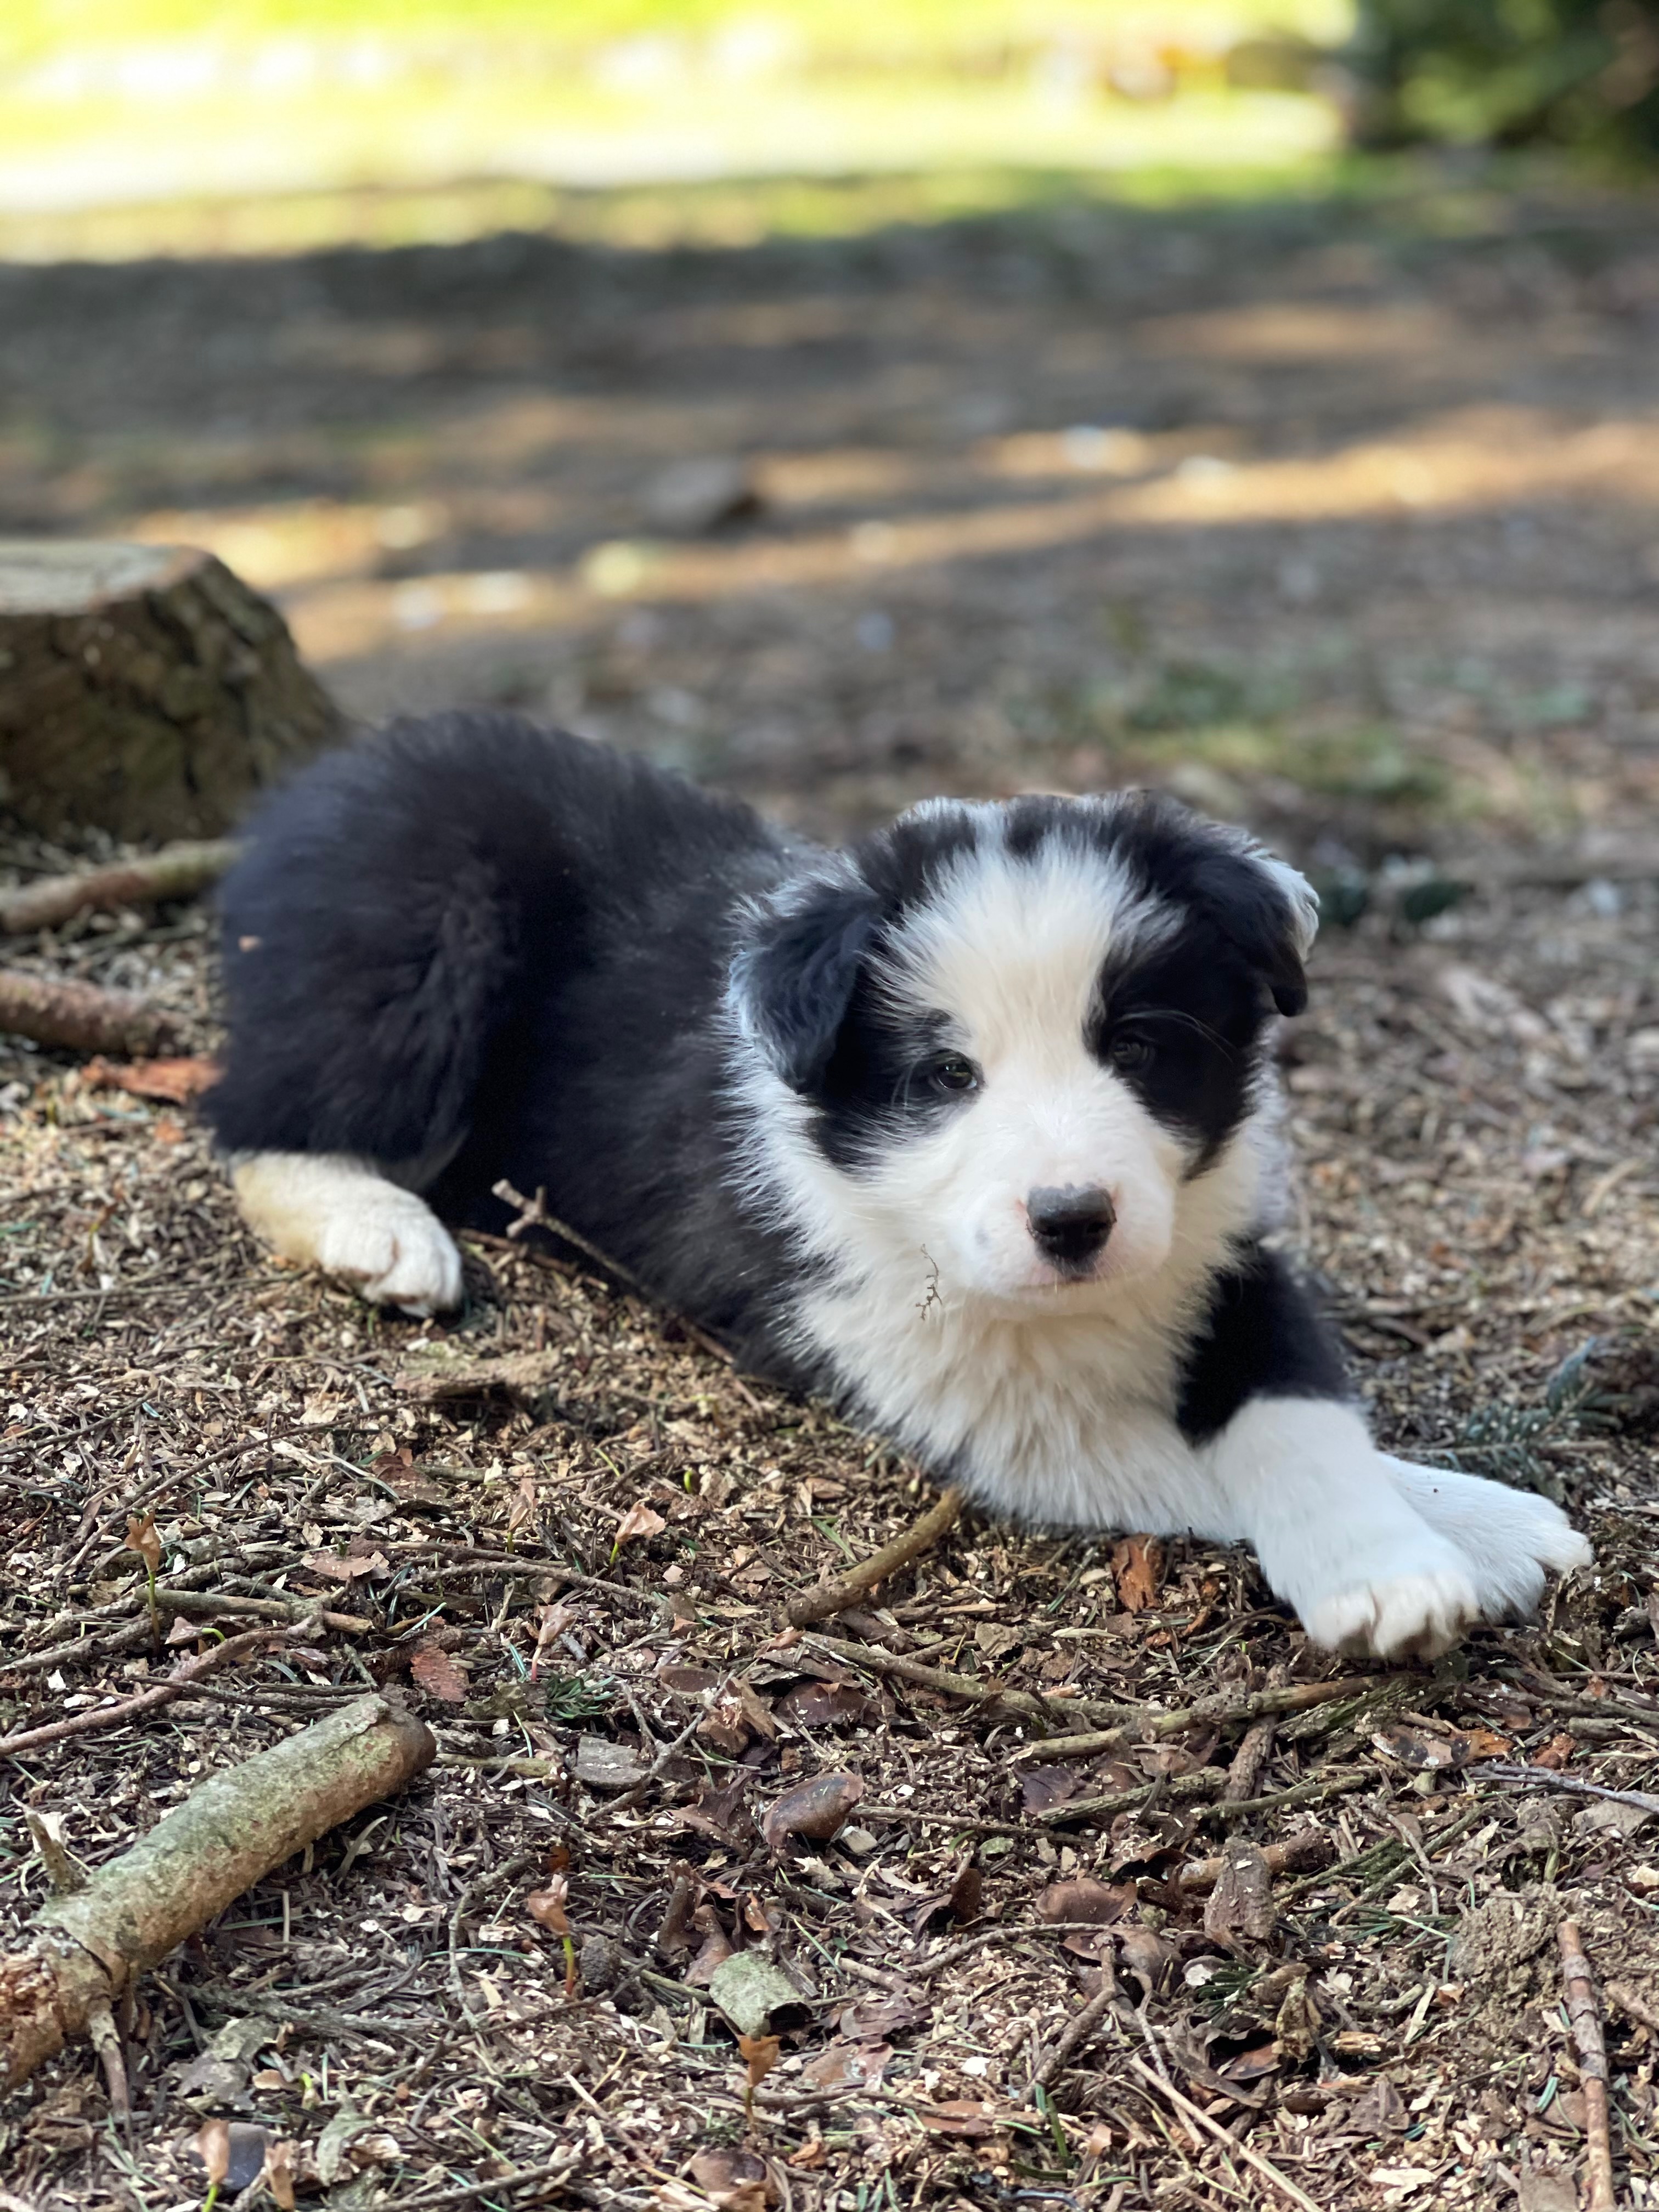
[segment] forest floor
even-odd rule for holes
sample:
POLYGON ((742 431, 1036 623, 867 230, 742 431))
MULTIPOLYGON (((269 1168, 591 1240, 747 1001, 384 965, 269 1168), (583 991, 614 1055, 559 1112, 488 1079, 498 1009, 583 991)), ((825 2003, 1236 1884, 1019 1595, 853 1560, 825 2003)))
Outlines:
MULTIPOLYGON (((0 1735, 128 1695, 252 1602, 295 1612, 270 1651, 137 1721, 0 1761, 0 1913, 20 1924, 46 1892, 26 1813, 89 1865, 123 1848, 208 1772, 374 1686, 410 1699, 441 1744, 432 1772, 275 1875, 144 1984, 127 2033, 136 2118, 126 2136, 83 2049, 0 2100, 0 2173, 28 2212, 198 2204, 202 2119, 235 2118, 240 2187, 272 2139, 296 2144, 302 2199, 342 2206, 884 2207, 1572 2206, 1585 2111, 1564 2015, 1557 1926, 1576 1915, 1602 1986, 1620 2190, 1659 2205, 1659 1799, 1640 1800, 1659 1760, 1659 258, 1650 205, 1559 185, 1508 191, 1422 176, 1364 198, 1144 209, 1060 190, 1004 213, 723 247, 508 235, 402 251, 0 269, 0 531, 188 538, 277 593, 310 659, 358 714, 489 697, 653 752, 830 836, 927 793, 1162 781, 1273 836, 1327 891, 1312 1007, 1283 1048, 1300 1170, 1297 1240, 1326 1283, 1389 1447, 1551 1490, 1594 1536, 1599 1558, 1526 1626, 1481 1630, 1445 1662, 1387 1680, 1310 1649, 1237 1551, 1018 1532, 972 1516, 860 1611, 804 1636, 785 1628, 787 1595, 896 1534, 927 1503, 927 1479, 831 1416, 751 1384, 669 1316, 586 1271, 475 1237, 458 1322, 386 1319, 252 1248, 186 1105, 137 1097, 48 1054, 0 1050, 0 1460, 10 1570, 0 1603, 0 1735), (775 2061, 754 2093, 709 1978, 726 1950, 780 1970, 775 2061), (814 1841, 766 1810, 822 1774, 851 1819, 814 1841), (1133 1709, 1117 1748, 1068 1758, 1060 1724, 1090 1701, 1133 1709), (1353 1678, 1352 1693, 1264 1717, 1251 1695, 1353 1678), (155 1521, 160 1650, 127 1524, 155 1521), (563 1877, 575 1958, 526 1906, 563 1877)), ((147 991, 214 1047, 209 920, 192 908, 88 921, 11 947, 15 961, 147 991)), ((89 853, 9 835, 0 860, 20 880, 89 853)))

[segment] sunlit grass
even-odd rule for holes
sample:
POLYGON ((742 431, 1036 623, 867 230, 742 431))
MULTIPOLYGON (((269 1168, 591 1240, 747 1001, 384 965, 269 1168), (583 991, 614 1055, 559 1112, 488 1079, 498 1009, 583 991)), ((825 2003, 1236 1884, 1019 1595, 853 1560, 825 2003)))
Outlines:
POLYGON ((131 47, 151 42, 210 40, 223 49, 246 48, 271 38, 379 36, 400 44, 412 40, 530 38, 580 47, 652 35, 706 40, 725 37, 732 51, 759 52, 763 40, 812 52, 873 56, 988 48, 1002 42, 1074 41, 1119 34, 1218 45, 1262 29, 1285 30, 1322 40, 1342 35, 1352 13, 1345 0, 885 0, 880 8, 848 7, 843 0, 11 0, 0 16, 0 65, 70 49, 131 47))
MULTIPOLYGON (((687 236, 731 245, 767 233, 844 228, 851 204, 822 187, 831 178, 1000 177, 986 204, 1006 204, 1016 174, 1103 173, 1288 171, 1329 155, 1339 128, 1329 103, 1294 92, 1232 85, 1227 57, 1243 38, 1285 28, 1327 43, 1344 34, 1349 9, 1339 0, 895 0, 878 10, 814 0, 743 6, 728 0, 15 0, 0 11, 0 246, 14 253, 200 250, 280 251, 368 234, 376 243, 463 235, 503 224, 584 228, 573 191, 623 188, 603 217, 641 245, 687 236), (721 179, 805 179, 788 193, 687 192, 721 179), (68 216, 88 217, 84 235, 61 228, 68 216), (168 206, 167 216, 106 214, 168 206)), ((874 184, 856 226, 968 211, 945 189, 937 205, 883 216, 874 184)))

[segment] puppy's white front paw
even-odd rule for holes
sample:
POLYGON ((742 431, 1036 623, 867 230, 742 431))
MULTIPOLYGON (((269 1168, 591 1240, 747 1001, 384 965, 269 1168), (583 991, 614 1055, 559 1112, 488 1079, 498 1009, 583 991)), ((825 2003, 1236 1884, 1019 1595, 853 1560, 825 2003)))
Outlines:
POLYGON ((325 1222, 317 1243, 317 1264, 325 1272, 349 1280, 366 1300, 422 1316, 455 1307, 462 1299, 462 1271, 459 1254, 450 1235, 419 1197, 388 1183, 379 1183, 325 1222))
POLYGON ((1562 1573, 1592 1564, 1593 1553, 1588 1540, 1571 1526, 1562 1510, 1546 1498, 1492 1480, 1385 1457, 1382 1462, 1391 1482, 1430 1526, 1457 1547, 1468 1563, 1476 1589, 1480 1618, 1493 1620, 1530 1615, 1537 1608, 1548 1569, 1562 1573))
POLYGON ((1378 1573, 1328 1593, 1299 1607, 1306 1631, 1314 1642, 1338 1651, 1389 1658, 1410 1655, 1431 1659, 1454 1645, 1481 1612, 1474 1581, 1459 1565, 1425 1565, 1378 1573))

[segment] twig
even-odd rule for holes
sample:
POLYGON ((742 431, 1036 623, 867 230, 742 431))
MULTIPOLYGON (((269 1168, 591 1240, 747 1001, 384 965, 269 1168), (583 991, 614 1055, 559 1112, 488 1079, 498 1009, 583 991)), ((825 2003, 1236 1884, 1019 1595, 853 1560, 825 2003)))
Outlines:
POLYGON ((1198 1700, 1188 1708, 1161 1713, 1152 1713, 1107 1729, 1018 1747, 1011 1755, 1016 1761, 1038 1756, 1096 1756, 1158 1741, 1194 1728, 1254 1721, 1263 1716, 1295 1712, 1382 1689, 1407 1678, 1392 1674, 1349 1680, 1273 1686, 1240 1697, 1218 1696, 1198 1700))
POLYGON ((173 1018, 136 995, 104 989, 74 978, 50 977, 9 968, 0 968, 0 1031, 9 1031, 56 1048, 132 1058, 155 1054, 177 1041, 177 1024, 173 1018))
POLYGON ((1225 2128, 1139 2057, 1130 2057, 1128 2066, 1162 2095, 1171 2100, 1184 2116, 1200 2124, 1226 2146, 1229 2151, 1243 2158, 1303 2212, 1321 2212, 1313 2200, 1261 2153, 1257 2152, 1247 2141, 1225 2128))
MULTIPOLYGON (((1219 1770, 1204 1768, 1193 1774, 1167 1777, 1142 1787, 1093 1798, 1073 1800, 1033 1815, 1041 1826, 1060 1825, 1072 1819, 1109 1815, 1138 1808, 1159 1790, 1164 1802, 1188 1802, 1212 1796, 1222 1778, 1219 1770)), ((1370 1770, 1357 1770, 1338 1777, 1302 1783, 1256 1799, 1212 1802, 1201 1817, 1231 1820, 1319 1802, 1375 1783, 1376 1777, 1370 1770)))
POLYGON ((856 1604, 912 1560, 933 1548, 960 1519, 965 1501, 959 1488, 951 1485, 942 1492, 933 1505, 905 1532, 845 1574, 792 1595, 786 1607, 787 1620, 794 1626, 804 1627, 829 1618, 856 1604))
POLYGON ((1659 1813, 1659 1795, 1613 1789, 1543 1766, 1492 1760, 1465 1770, 1468 1776, 1524 1784, 1530 1783, 1544 1787, 1632 1806, 1650 1813, 1659 1813))
MULTIPOLYGON (((675 1739, 661 1745, 647 1771, 606 1807, 607 1815, 612 1816, 641 1802, 678 1753, 681 1752, 708 1716, 709 1707, 701 1707, 675 1739)), ((716 1704, 730 1686, 729 1675, 714 1692, 710 1705, 716 1704)))
POLYGON ((1036 2092, 1050 2087, 1074 2052, 1081 2046, 1109 2009, 1118 1994, 1115 1980, 1109 1967, 1102 1967, 1102 1986, 1066 2025, 1051 2050, 1038 2061, 1027 2086, 1027 2100, 1034 2099, 1036 2092))
POLYGON ((82 911, 118 909, 189 897, 214 883, 228 872, 240 849, 235 842, 183 841, 138 859, 79 873, 46 878, 0 899, 0 933, 23 933, 52 927, 82 911))
POLYGON ((1069 1720, 1109 1715, 1115 1721, 1139 1709, 1120 1705, 1103 1705, 1086 1700, 1061 1700, 1041 1696, 957 1673, 930 1667, 915 1659, 815 1632, 805 1638, 807 1647, 863 1667, 872 1673, 889 1675, 984 1706, 997 1706, 1053 1731, 1069 1720))
POLYGON ((461 1893, 452 1912, 448 1925, 448 1966, 450 1981, 464 2018, 471 2023, 476 2017, 467 2002, 461 1977, 459 1957, 461 1923, 465 1914, 487 1890, 510 1881, 543 1864, 543 1855, 538 1852, 521 1852, 476 1876, 461 1893))
POLYGON ((119 1725, 173 1700, 202 1676, 233 1661, 240 1659, 269 1641, 274 1631, 264 1626, 228 1639, 182 1662, 162 1682, 124 1700, 0 1739, 0 1753, 15 1755, 71 1737, 119 1725))
POLYGON ((1628 1984, 1621 1981, 1608 1981, 1604 1985, 1605 1994, 1631 2019, 1659 2038, 1659 2012, 1648 2003, 1628 1984))
POLYGON ((477 2197, 523 2186, 531 2183, 559 2179, 580 2168, 586 2154, 582 2149, 568 2148, 553 2160, 539 2166, 516 2169, 483 2179, 445 2189, 436 2193, 409 2196, 398 2200, 398 2212, 444 2212, 444 2208, 466 2203, 477 2197))
POLYGON ((518 1218, 507 1226, 506 1236, 514 1243, 532 1227, 544 1228, 553 1237, 568 1243, 600 1267, 605 1273, 636 1290, 643 1288, 633 1273, 559 1218, 547 1212, 544 1203, 546 1188, 539 1187, 533 1198, 526 1198, 505 1177, 492 1185, 492 1195, 520 1209, 518 1218))
POLYGON ((1285 1811, 1327 1802, 1356 1790, 1375 1785, 1378 1778, 1372 1770, 1358 1769, 1323 1780, 1310 1780, 1255 1799, 1218 1802, 1205 1808, 1201 1819, 1226 1820, 1285 1811))
POLYGON ((88 2005, 87 2012, 87 2032, 103 2068, 112 2112, 131 2138, 131 2114, 129 2080, 119 2033, 109 2002, 100 1999, 88 2005))
POLYGON ((1595 1999, 1590 1966, 1584 1954, 1579 1925, 1571 1918, 1562 1923, 1558 1930, 1570 2022, 1573 2032, 1584 2102, 1589 2194, 1587 2212, 1616 2212, 1610 2140, 1607 2061, 1603 2032, 1595 1999))

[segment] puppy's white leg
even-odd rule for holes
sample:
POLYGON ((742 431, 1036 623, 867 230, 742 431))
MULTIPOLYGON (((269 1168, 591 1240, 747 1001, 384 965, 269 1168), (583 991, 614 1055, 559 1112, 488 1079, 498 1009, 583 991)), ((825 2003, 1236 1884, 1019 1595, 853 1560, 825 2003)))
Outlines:
POLYGON ((243 1156, 232 1163, 232 1179, 243 1216, 253 1231, 281 1255, 349 1281, 367 1300, 422 1316, 454 1307, 461 1299, 461 1261, 452 1237, 421 1199, 358 1161, 338 1156, 266 1152, 243 1156))
POLYGON ((1474 1567, 1458 1547, 1427 1521, 1389 1474, 1357 1410, 1327 1399, 1264 1398, 1249 1401, 1207 1448, 1212 1477, 1236 1515, 1240 1533, 1253 1543, 1272 1589, 1294 1606, 1312 1640, 1331 1648, 1391 1656, 1409 1652, 1431 1656, 1453 1644, 1482 1610, 1474 1567))
POLYGON ((1494 1619, 1533 1613, 1541 1595, 1547 1569, 1565 1572, 1592 1563, 1592 1547, 1557 1505, 1539 1495, 1462 1473, 1421 1466, 1382 1455, 1380 1462, 1389 1480, 1425 1521, 1456 1546, 1472 1567, 1481 1616, 1494 1619))

